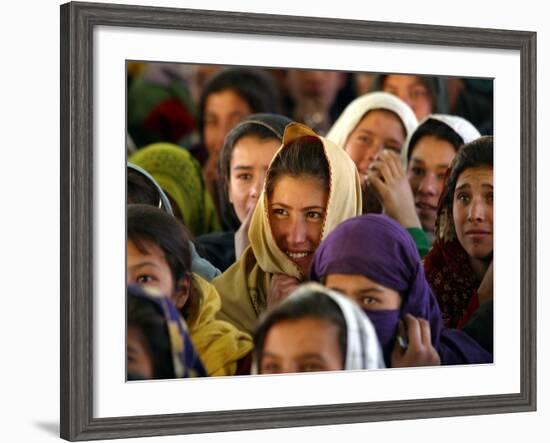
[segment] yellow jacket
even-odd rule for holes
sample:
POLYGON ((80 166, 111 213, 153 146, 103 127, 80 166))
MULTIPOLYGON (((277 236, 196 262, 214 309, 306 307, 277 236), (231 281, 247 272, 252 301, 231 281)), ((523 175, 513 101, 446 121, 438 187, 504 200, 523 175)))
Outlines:
POLYGON ((253 348, 252 339, 250 335, 239 330, 230 323, 214 318, 221 307, 221 302, 219 294, 214 286, 194 273, 193 277, 195 283, 202 294, 202 299, 198 314, 194 319, 189 321, 188 324, 191 340, 202 361, 209 376, 221 376, 234 375, 237 368, 237 361, 250 353, 253 348))

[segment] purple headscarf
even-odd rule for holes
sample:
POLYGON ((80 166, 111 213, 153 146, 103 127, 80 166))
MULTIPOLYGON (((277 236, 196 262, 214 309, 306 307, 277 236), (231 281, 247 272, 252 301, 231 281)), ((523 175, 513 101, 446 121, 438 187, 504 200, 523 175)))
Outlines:
POLYGON ((385 215, 377 214, 368 214, 344 221, 333 230, 317 248, 311 268, 311 279, 318 281, 330 274, 355 274, 362 275, 388 288, 395 290, 401 295, 402 303, 399 311, 376 311, 365 311, 375 326, 387 360, 394 343, 399 319, 408 314, 425 319, 430 323, 432 340, 432 344, 439 354, 442 364, 467 364, 492 362, 492 356, 467 335, 459 331, 444 328, 438 303, 426 280, 420 258, 415 244, 408 232, 396 222, 385 215))

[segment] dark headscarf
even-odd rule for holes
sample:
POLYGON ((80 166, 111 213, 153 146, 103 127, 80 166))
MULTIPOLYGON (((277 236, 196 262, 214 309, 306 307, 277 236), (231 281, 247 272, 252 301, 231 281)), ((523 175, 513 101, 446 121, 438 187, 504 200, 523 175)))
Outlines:
POLYGON ((408 314, 427 320, 431 328, 432 344, 439 354, 442 364, 463 364, 492 362, 492 357, 471 338, 457 330, 444 329, 439 306, 425 278, 421 261, 416 246, 407 231, 396 222, 385 215, 377 214, 369 214, 350 219, 343 222, 329 234, 316 251, 311 270, 311 279, 319 281, 331 273, 362 275, 388 288, 395 290, 401 295, 402 302, 400 310, 365 311, 376 328, 388 364, 396 335, 399 319, 408 314))
MULTIPOLYGON (((203 377, 207 375, 201 360, 191 341, 187 326, 176 307, 171 300, 155 292, 150 288, 139 285, 129 285, 127 291, 129 302, 135 303, 129 305, 135 307, 135 311, 129 311, 129 321, 133 321, 137 326, 141 328, 150 349, 154 356, 156 356, 155 347, 151 337, 147 333, 158 319, 161 319, 165 335, 168 340, 166 344, 170 350, 171 362, 164 362, 173 369, 173 378, 203 377), (157 313, 157 318, 150 316, 146 318, 138 313, 138 309, 136 303, 150 304, 157 313)), ((155 367, 162 362, 153 361, 155 367)))

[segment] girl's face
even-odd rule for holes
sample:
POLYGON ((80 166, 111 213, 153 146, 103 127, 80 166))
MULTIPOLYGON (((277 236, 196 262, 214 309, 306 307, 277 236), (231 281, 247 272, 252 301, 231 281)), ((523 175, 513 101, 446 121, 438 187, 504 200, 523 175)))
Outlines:
POLYGON ((369 165, 378 155, 384 149, 390 149, 400 154, 405 140, 405 132, 402 124, 399 118, 394 114, 388 111, 382 110, 374 110, 367 113, 352 132, 349 136, 345 146, 345 149, 355 163, 362 178, 366 177, 369 165))
POLYGON ((209 94, 205 101, 203 133, 204 143, 209 155, 217 158, 227 133, 244 117, 252 113, 252 110, 246 101, 232 89, 229 89, 209 94))
POLYGON ((461 245, 472 259, 486 259, 493 252, 493 168, 488 166, 465 169, 458 178, 453 199, 453 219, 457 237, 461 245))
POLYGON ((428 88, 420 77, 412 75, 387 75, 384 80, 383 87, 383 91, 390 93, 398 97, 412 108, 418 120, 421 120, 433 112, 433 101, 428 88))
POLYGON ((235 145, 231 156, 230 167, 229 198, 234 207, 238 219, 242 222, 249 211, 253 210, 264 185, 266 173, 270 162, 282 142, 274 138, 270 139, 261 139, 256 136, 251 135, 240 138, 235 145))
POLYGON ((278 178, 274 184, 271 196, 268 201, 268 211, 271 230, 278 247, 298 266, 303 276, 307 276, 314 253, 320 242, 325 218, 328 198, 328 193, 319 179, 308 176, 294 177, 285 175, 278 178))
POLYGON ((183 278, 178 281, 176 285, 170 268, 163 252, 157 245, 151 242, 142 240, 141 242, 145 248, 145 252, 140 251, 132 241, 128 239, 127 246, 127 284, 140 284, 155 288, 162 294, 172 299, 176 306, 180 309, 185 305, 189 295, 189 278, 183 278))
POLYGON ((399 293, 394 290, 381 285, 362 275, 356 274, 328 274, 325 280, 325 286, 340 292, 359 305, 360 309, 373 311, 380 310, 396 310, 400 308, 401 304, 401 297, 399 293))
POLYGON ((452 144, 444 140, 429 135, 421 138, 414 147, 407 169, 409 182, 414 195, 416 210, 421 222, 423 229, 430 232, 434 232, 439 199, 444 187, 445 175, 447 169, 456 154, 455 150, 452 144))
POLYGON ((299 319, 285 320, 273 325, 266 336, 259 366, 259 373, 264 374, 270 374, 338 370, 342 370, 343 353, 340 347, 338 337, 338 326, 326 320, 312 317, 305 317, 299 319))
POLYGON ((145 337, 140 329, 134 326, 128 326, 127 333, 127 372, 145 379, 152 379, 154 375, 154 368, 152 359, 149 352, 145 337))

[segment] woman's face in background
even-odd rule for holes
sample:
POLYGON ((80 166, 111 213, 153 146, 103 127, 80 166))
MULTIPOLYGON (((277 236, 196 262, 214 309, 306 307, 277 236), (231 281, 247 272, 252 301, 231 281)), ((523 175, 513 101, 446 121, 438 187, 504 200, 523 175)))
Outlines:
POLYGON ((362 180, 364 183, 369 166, 376 158, 382 150, 387 149, 400 153, 403 147, 406 137, 405 130, 401 121, 394 113, 386 110, 379 109, 369 111, 350 134, 345 145, 345 150, 350 156, 356 165, 362 180))
POLYGON ((410 158, 407 169, 408 178, 414 195, 416 210, 423 228, 426 231, 434 233, 439 199, 443 190, 445 179, 445 175, 448 167, 455 156, 456 152, 452 144, 447 141, 428 135, 420 138, 414 146, 410 158))
POLYGON ((458 177, 453 198, 453 220, 458 240, 472 260, 486 260, 493 253, 493 168, 488 166, 477 167, 465 169, 458 177))
POLYGON ((421 77, 413 75, 401 75, 393 74, 385 76, 382 87, 383 91, 390 93, 398 97, 406 103, 413 109, 418 121, 423 119, 433 112, 434 107, 432 95, 421 77))
POLYGON ((242 222, 245 218, 249 211, 253 210, 257 202, 263 188, 268 167, 273 157, 280 146, 282 142, 275 138, 262 139, 253 135, 240 137, 235 144, 231 155, 230 168, 229 193, 229 199, 233 206, 238 219, 242 222))
POLYGON ((223 146, 224 140, 228 132, 244 117, 252 113, 252 110, 244 98, 231 89, 226 89, 221 91, 210 93, 206 99, 204 109, 203 140, 209 155, 217 159, 220 150, 223 146))
POLYGON ((303 276, 307 276, 314 253, 320 243, 327 209, 328 194, 322 182, 317 178, 308 175, 296 177, 284 175, 276 179, 272 192, 268 200, 268 214, 272 234, 277 245, 298 267, 303 276))
POLYGON ((259 373, 264 374, 292 373, 301 372, 311 372, 343 369, 343 352, 340 348, 338 326, 327 320, 313 317, 305 317, 297 319, 280 321, 271 327, 266 336, 259 364, 259 373))

